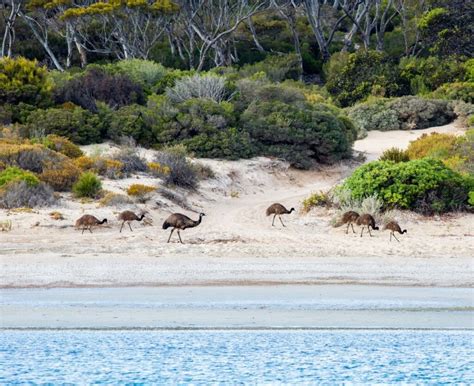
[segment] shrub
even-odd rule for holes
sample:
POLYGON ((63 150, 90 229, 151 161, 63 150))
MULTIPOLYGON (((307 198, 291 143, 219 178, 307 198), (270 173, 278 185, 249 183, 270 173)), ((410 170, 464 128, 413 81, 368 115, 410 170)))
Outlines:
POLYGON ((29 115, 26 123, 32 137, 43 137, 49 134, 53 134, 67 138, 75 143, 84 145, 87 144, 100 142, 101 135, 98 123, 98 117, 80 107, 76 106, 72 108, 51 108, 44 110, 40 109, 36 110, 29 115))
POLYGON ((149 173, 155 177, 159 177, 170 173, 170 168, 166 166, 161 165, 160 163, 155 162, 151 162, 147 164, 149 173))
POLYGON ((187 160, 182 147, 173 147, 159 151, 155 158, 155 162, 168 168, 170 172, 158 176, 163 179, 166 185, 172 185, 188 189, 194 189, 197 187, 198 181, 196 170, 191 163, 187 160))
POLYGON ((196 73, 192 70, 169 69, 163 78, 162 78, 155 84, 154 89, 155 94, 161 94, 165 92, 169 88, 173 88, 176 82, 180 79, 194 75, 196 73))
POLYGON ((64 155, 70 158, 77 158, 83 156, 82 150, 76 145, 69 140, 67 138, 52 134, 51 134, 41 140, 44 146, 48 148, 64 155))
POLYGON ((102 206, 113 206, 118 207, 131 204, 131 202, 130 198, 125 195, 112 192, 108 192, 100 199, 99 204, 102 206))
POLYGON ((407 154, 411 160, 427 157, 438 158, 440 159, 448 157, 452 152, 457 139, 456 135, 437 133, 432 133, 428 135, 424 134, 414 141, 411 141, 407 149, 407 154))
POLYGON ((298 168, 309 168, 314 162, 331 163, 346 157, 350 156, 352 143, 355 135, 355 130, 348 120, 339 115, 338 111, 322 104, 316 105, 309 104, 305 102, 300 104, 287 104, 280 102, 254 102, 246 109, 241 118, 243 127, 250 135, 258 153, 283 158, 298 168))
POLYGON ((279 82, 285 79, 299 79, 301 75, 301 70, 297 56, 294 54, 289 54, 285 55, 269 55, 262 61, 252 64, 246 64, 239 70, 239 74, 242 78, 251 76, 260 73, 264 73, 268 79, 274 82, 279 82))
POLYGON ((9 167, 0 172, 0 187, 11 182, 23 181, 29 186, 37 186, 40 182, 38 178, 32 173, 21 169, 17 167, 9 167))
POLYGON ((392 147, 392 148, 385 150, 379 158, 380 161, 392 161, 396 163, 402 162, 406 162, 410 160, 410 158, 406 151, 395 147, 392 147))
POLYGON ((154 187, 141 184, 131 184, 127 190, 127 194, 136 198, 138 202, 144 203, 150 198, 150 194, 155 191, 156 191, 156 188, 154 187))
POLYGON ((149 117, 149 111, 146 107, 134 104, 129 106, 125 106, 112 113, 109 118, 109 123, 107 132, 107 136, 116 142, 120 142, 122 137, 130 137, 137 143, 147 146, 157 141, 152 131, 152 122, 149 117))
POLYGON ((467 195, 473 185, 473 181, 465 178, 443 165, 441 161, 428 158, 408 162, 396 163, 389 161, 374 161, 360 167, 343 183, 343 188, 350 190, 352 199, 361 200, 374 194, 383 201, 384 207, 397 207, 403 209, 411 209, 425 214, 440 213, 464 208, 467 202, 467 195))
POLYGON ((219 103, 225 100, 227 93, 225 83, 225 78, 213 75, 201 75, 197 74, 192 76, 182 78, 176 81, 174 87, 166 89, 166 94, 170 100, 176 103, 181 103, 194 98, 209 99, 219 103))
POLYGON ((72 189, 74 193, 77 197, 88 197, 93 198, 97 197, 101 190, 102 186, 100 179, 92 172, 84 172, 79 178, 77 182, 73 185, 72 189))
POLYGON ((4 57, 0 59, 0 105, 9 103, 13 104, 17 104, 21 102, 34 105, 47 105, 51 92, 52 85, 48 79, 46 66, 38 66, 37 61, 32 61, 22 57, 14 58, 4 57))
POLYGON ((470 191, 469 194, 468 204, 474 207, 474 191, 470 191))
POLYGON ((367 131, 372 130, 379 130, 383 131, 392 130, 399 130, 420 129, 447 124, 455 118, 455 114, 451 105, 446 101, 425 99, 417 97, 408 96, 404 97, 391 99, 377 99, 358 104, 345 110, 357 129, 360 137, 367 131))
POLYGON ((141 86, 147 93, 156 92, 156 86, 167 74, 168 70, 161 64, 149 60, 133 59, 129 59, 116 62, 110 66, 113 71, 117 70, 119 72, 129 77, 133 81, 141 86))
POLYGON ((13 181, 5 185, 0 188, 0 207, 6 209, 27 207, 29 208, 53 205, 56 200, 52 189, 47 185, 43 183, 39 183, 35 185, 31 185, 24 181, 13 181))
POLYGON ((326 68, 326 76, 327 80, 326 87, 329 92, 333 96, 335 101, 344 107, 351 105, 358 101, 366 98, 370 95, 389 97, 402 95, 406 94, 408 90, 405 83, 401 81, 398 69, 386 54, 380 52, 360 50, 355 53, 347 55, 334 55, 326 68), (334 61, 341 61, 335 65, 334 61))
POLYGON ((122 170, 127 175, 134 173, 140 172, 144 172, 148 171, 147 161, 139 155, 137 149, 133 147, 122 147, 121 150, 113 155, 113 160, 119 161, 123 165, 122 170))
POLYGON ((88 156, 82 156, 77 158, 73 161, 76 166, 82 171, 89 171, 93 169, 94 169, 95 162, 94 159, 88 156))
POLYGON ((42 173, 39 176, 42 181, 50 185, 54 190, 59 191, 69 191, 80 176, 80 171, 71 160, 67 159, 62 162, 56 163, 50 163, 45 166, 42 173))
POLYGON ((309 212, 313 208, 318 206, 327 207, 331 206, 332 203, 328 193, 321 191, 318 193, 314 193, 310 195, 310 196, 303 200, 302 205, 302 211, 305 213, 309 212))
POLYGON ((47 166, 63 162, 68 158, 52 150, 46 148, 42 145, 38 144, 13 144, 2 142, 0 142, 0 162, 2 162, 8 166, 14 166, 37 173, 42 173, 47 166))
POLYGON ((125 106, 135 103, 142 104, 145 102, 145 97, 141 86, 135 83, 127 76, 123 74, 110 74, 103 68, 96 66, 90 66, 81 76, 77 76, 73 78, 57 91, 56 96, 57 103, 71 102, 79 106, 92 112, 98 112, 96 101, 101 101, 114 108, 125 106))
POLYGON ((103 176, 112 179, 118 179, 123 178, 126 173, 124 172, 125 166, 123 162, 113 159, 108 159, 100 157, 96 157, 98 158, 94 158, 94 162, 93 171, 103 176))
POLYGON ((215 173, 211 167, 200 162, 194 162, 193 166, 200 180, 204 180, 211 179, 215 177, 215 173))
POLYGON ((456 100, 460 100, 469 103, 474 103, 474 81, 464 82, 447 83, 442 85, 430 94, 429 93, 430 97, 438 99, 456 100))

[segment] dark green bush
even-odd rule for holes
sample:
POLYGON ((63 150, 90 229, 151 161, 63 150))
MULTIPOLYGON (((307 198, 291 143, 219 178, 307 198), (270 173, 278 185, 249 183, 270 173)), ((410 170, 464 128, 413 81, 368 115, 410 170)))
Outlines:
POLYGON ((97 197, 101 190, 102 186, 100 179, 92 172, 86 172, 81 175, 78 180, 73 186, 72 189, 74 193, 77 197, 88 197, 93 198, 97 197))
POLYGON ((91 113, 77 106, 63 108, 58 108, 40 109, 36 110, 29 115, 26 123, 31 135, 35 137, 43 137, 49 134, 55 134, 69 139, 75 143, 80 144, 88 144, 101 142, 99 119, 98 116, 91 113))
POLYGON ((401 80, 398 68, 387 55, 376 51, 366 51, 362 50, 346 56, 334 56, 331 61, 339 60, 341 63, 330 63, 327 67, 326 76, 327 80, 326 87, 333 97, 335 101, 344 107, 352 105, 358 101, 366 98, 370 95, 388 97, 404 95, 408 92, 408 86, 401 80))
POLYGON ((452 100, 459 100, 463 101, 467 103, 474 103, 474 82, 472 81, 470 82, 462 82, 448 83, 444 84, 439 87, 429 95, 433 98, 452 100))
POLYGON ((273 82, 278 82, 287 79, 299 79, 301 72, 297 56, 294 54, 289 54, 285 55, 272 55, 268 56, 262 61, 252 64, 247 64, 240 69, 239 74, 242 78, 251 76, 261 72, 265 73, 266 77, 273 82))
POLYGON ((339 116, 336 110, 322 104, 313 105, 308 103, 290 104, 275 101, 273 102, 255 102, 251 104, 241 117, 243 127, 249 134, 256 148, 258 154, 280 157, 288 161, 297 168, 310 168, 315 162, 332 163, 343 158, 350 156, 352 143, 355 135, 355 130, 349 121, 339 116))
POLYGON ((129 106, 125 106, 110 114, 109 119, 107 136, 116 142, 120 142, 121 137, 130 137, 140 145, 149 146, 156 142, 155 138, 152 131, 152 123, 149 118, 149 110, 144 106, 134 104, 129 106))
POLYGON ((424 214, 431 214, 463 209, 467 205, 468 193, 473 188, 473 180, 462 176, 445 166, 441 161, 428 158, 406 162, 396 163, 389 161, 374 161, 360 167, 343 183, 343 188, 350 190, 352 198, 361 200, 369 196, 375 195, 384 201, 384 205, 388 208, 395 207, 403 209, 411 209, 424 214))

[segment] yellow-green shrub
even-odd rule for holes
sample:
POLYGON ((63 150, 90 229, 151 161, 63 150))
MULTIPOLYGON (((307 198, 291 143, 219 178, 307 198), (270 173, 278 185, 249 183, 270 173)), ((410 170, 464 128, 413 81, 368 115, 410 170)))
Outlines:
POLYGON ((39 176, 42 181, 50 185, 54 190, 59 191, 68 191, 72 188, 73 184, 77 181, 79 177, 81 172, 79 168, 75 166, 73 162, 69 160, 65 160, 64 162, 57 164, 49 164, 44 168, 42 173, 39 176))
POLYGON ((134 197, 140 202, 144 202, 148 200, 150 194, 156 190, 156 188, 151 186, 140 184, 131 184, 127 190, 127 194, 134 197))
POLYGON ((150 162, 147 164, 150 174, 151 174, 158 177, 160 176, 169 174, 171 170, 170 167, 161 164, 157 162, 150 162))
POLYGON ((457 139, 457 137, 451 134, 435 133, 428 134, 424 134, 416 140, 411 141, 406 152, 411 160, 427 157, 440 158, 445 158, 452 152, 457 139))
POLYGON ((83 153, 80 148, 69 140, 67 138, 52 134, 51 134, 44 138, 42 142, 46 147, 62 154, 70 158, 77 158, 83 156, 83 153))
POLYGON ((22 181, 26 182, 30 186, 35 186, 39 184, 39 180, 38 180, 37 176, 30 172, 21 169, 16 167, 9 167, 4 170, 0 172, 0 187, 12 182, 18 181, 22 181))
POLYGON ((78 180, 73 186, 72 190, 77 197, 87 197, 94 198, 98 196, 101 190, 102 186, 100 179, 92 172, 86 172, 81 175, 78 180))
POLYGON ((88 156, 83 155, 77 158, 73 161, 76 166, 82 171, 89 171, 93 169, 95 164, 94 159, 88 156))
POLYGON ((314 193, 310 195, 310 196, 303 200, 302 205, 303 203, 302 211, 305 213, 309 212, 312 208, 319 206, 326 206, 326 207, 331 205, 331 201, 329 195, 325 192, 321 191, 318 193, 314 193))

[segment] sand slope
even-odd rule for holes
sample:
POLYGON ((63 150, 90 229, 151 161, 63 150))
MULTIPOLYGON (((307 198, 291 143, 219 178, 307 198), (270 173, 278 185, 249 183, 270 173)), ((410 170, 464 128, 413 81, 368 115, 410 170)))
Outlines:
MULTIPOLYGON (((334 213, 320 209, 305 215, 298 212, 284 218, 287 228, 271 225, 271 219, 265 216, 265 208, 275 201, 299 209, 302 199, 312 192, 329 189, 349 174, 356 164, 348 162, 314 171, 303 172, 290 169, 283 162, 263 158, 231 162, 200 159, 214 169, 217 178, 202 183, 198 192, 187 197, 188 211, 158 195, 146 205, 130 205, 131 209, 146 210, 154 225, 135 224, 133 233, 127 229, 119 235, 118 208, 98 207, 95 203, 83 204, 65 199, 59 208, 48 208, 29 213, 0 212, 0 219, 12 219, 14 229, 8 233, 0 233, 1 251, 0 285, 4 287, 53 286, 107 286, 189 284, 289 283, 366 283, 402 285, 472 286, 474 246, 474 215, 461 214, 429 219, 409 213, 400 213, 397 218, 408 230, 399 243, 389 241, 388 233, 376 232, 372 238, 345 233, 345 228, 331 228, 330 221, 334 213), (166 245, 168 232, 161 229, 162 221, 173 211, 185 212, 195 218, 197 212, 204 211, 207 215, 200 226, 182 233, 185 245, 175 242, 166 245), (71 226, 83 212, 109 218, 108 226, 83 235, 71 226), (59 210, 65 217, 64 221, 51 220, 47 214, 54 209, 59 210)), ((386 148, 394 146, 405 147, 408 142, 427 131, 460 132, 454 124, 441 127, 416 131, 370 132, 368 137, 355 143, 355 150, 367 152, 368 159, 376 158, 386 148)), ((121 191, 132 183, 160 184, 159 180, 137 176, 131 179, 104 182, 108 190, 121 191)), ((151 152, 143 150, 145 156, 150 157, 151 152)))

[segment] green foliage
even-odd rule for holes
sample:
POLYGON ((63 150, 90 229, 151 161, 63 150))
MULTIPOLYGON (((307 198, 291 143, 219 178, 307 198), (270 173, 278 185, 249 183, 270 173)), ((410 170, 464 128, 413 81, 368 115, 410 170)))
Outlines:
POLYGON ((100 179, 92 172, 86 172, 81 175, 78 180, 73 186, 72 189, 74 193, 77 197, 88 197, 93 198, 97 197, 101 190, 102 186, 100 179))
POLYGON ((470 191, 469 194, 468 204, 472 206, 473 208, 474 206, 474 191, 470 191))
POLYGON ((117 142, 120 142, 121 137, 131 137, 137 144, 148 146, 156 141, 153 134, 150 120, 148 119, 149 115, 149 110, 144 106, 134 104, 129 106, 125 106, 111 113, 109 117, 107 136, 117 142))
POLYGON ((457 139, 455 135, 439 133, 432 133, 428 135, 425 134, 410 143, 407 150, 407 153, 410 159, 418 159, 426 157, 436 158, 440 159, 447 158, 453 151, 457 139))
POLYGON ((309 211, 315 207, 321 206, 322 207, 327 207, 331 206, 332 202, 330 197, 328 193, 326 192, 321 191, 318 193, 314 193, 310 195, 310 196, 303 200, 302 205, 302 211, 305 213, 309 212, 309 211))
POLYGON ((463 101, 467 103, 474 103, 474 81, 468 82, 461 82, 447 83, 442 85, 430 94, 430 97, 440 99, 455 100, 459 100, 463 101))
POLYGON ((343 187, 351 192, 352 198, 360 200, 371 195, 377 195, 383 202, 385 207, 396 207, 404 209, 411 209, 425 214, 440 213, 464 208, 467 202, 467 193, 472 189, 473 181, 464 178, 444 165, 441 161, 428 158, 406 162, 396 163, 389 161, 374 161, 360 167, 344 182, 343 187))
POLYGON ((26 123, 32 137, 43 137, 49 134, 53 134, 67 138, 75 143, 86 145, 84 144, 96 143, 101 141, 99 117, 77 106, 72 106, 74 107, 41 109, 36 110, 29 115, 26 123))
POLYGON ((42 144, 46 147, 57 152, 62 154, 70 158, 77 158, 83 156, 82 150, 76 145, 69 140, 67 138, 52 134, 42 138, 42 144))
POLYGON ((296 54, 288 54, 286 55, 280 55, 268 56, 262 61, 252 64, 243 65, 239 72, 240 78, 249 77, 260 73, 264 73, 268 79, 274 82, 279 82, 285 79, 298 79, 301 75, 301 70, 298 65, 298 60, 296 54))
POLYGON ((390 99, 374 99, 356 105, 346 109, 346 113, 353 121, 361 138, 368 130, 379 130, 383 131, 392 130, 400 130, 422 129, 430 127, 443 125, 453 121, 456 115, 451 104, 446 101, 427 99, 411 96, 390 99))
POLYGON ((51 83, 48 79, 46 67, 38 65, 37 61, 32 61, 22 57, 15 58, 4 57, 0 59, 0 106, 7 103, 16 104, 23 102, 28 104, 44 106, 48 104, 51 92, 51 83))
POLYGON ((13 181, 23 181, 29 186, 37 186, 40 182, 37 176, 30 172, 16 167, 8 167, 0 172, 0 187, 13 181))
POLYGON ((394 147, 391 148, 386 150, 385 150, 379 158, 380 161, 392 161, 396 163, 402 162, 406 162, 410 160, 410 158, 407 153, 407 151, 394 147))
POLYGON ((329 92, 337 103, 344 107, 351 105, 358 101, 366 98, 370 95, 389 97, 403 95, 407 93, 407 87, 400 78, 399 70, 387 55, 376 51, 364 51, 362 50, 352 54, 339 56, 334 56, 326 68, 326 76, 327 80, 326 87, 329 92), (334 61, 341 61, 337 63, 330 63, 334 61))
POLYGON ((339 116, 337 110, 322 104, 313 105, 308 103, 292 104, 286 104, 278 101, 270 102, 260 102, 256 101, 250 105, 241 117, 243 128, 248 131, 259 153, 283 158, 298 168, 309 168, 314 162, 331 163, 351 155, 351 147, 355 134, 354 128, 349 121, 339 116))

